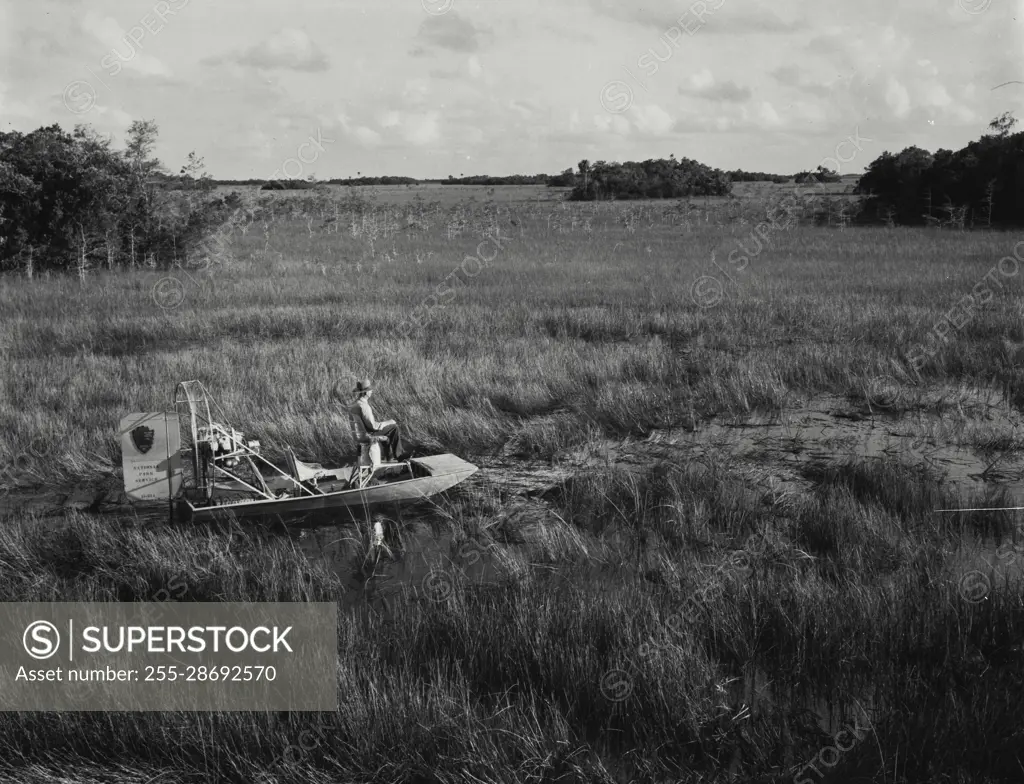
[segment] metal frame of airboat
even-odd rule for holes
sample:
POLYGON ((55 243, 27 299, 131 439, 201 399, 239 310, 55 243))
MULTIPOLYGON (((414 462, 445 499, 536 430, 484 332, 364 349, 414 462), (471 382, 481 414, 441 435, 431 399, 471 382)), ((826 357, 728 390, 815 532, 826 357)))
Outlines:
MULTIPOLYGON (((292 483, 296 489, 310 495, 315 493, 294 477, 290 476, 258 453, 253 447, 258 441, 247 441, 234 438, 235 432, 229 432, 227 428, 212 419, 210 409, 211 397, 200 381, 184 381, 176 387, 174 405, 179 414, 186 413, 190 431, 191 456, 195 491, 203 495, 207 502, 211 502, 216 483, 218 471, 267 500, 275 499, 255 461, 257 460, 292 483), (207 445, 209 436, 217 436, 217 441, 226 438, 234 448, 229 453, 204 455, 200 444, 207 445), (217 463, 218 460, 233 467, 239 463, 245 463, 260 487, 256 487, 217 463), (208 466, 213 468, 213 475, 208 477, 208 466), (202 430, 206 432, 201 439, 202 430)), ((214 403, 222 421, 226 420, 218 404, 214 403)))
POLYGON ((477 467, 451 454, 417 458, 401 463, 383 463, 366 472, 360 469, 358 458, 346 480, 346 467, 328 469, 300 462, 289 447, 287 452, 293 475, 282 470, 259 453, 259 442, 245 439, 242 433, 227 424, 223 412, 199 380, 178 383, 173 403, 189 439, 184 448, 190 452, 192 475, 190 483, 184 480, 179 494, 192 520, 222 517, 276 516, 382 504, 397 505, 423 499, 454 486, 477 471, 477 467), (218 504, 214 496, 217 488, 229 492, 249 492, 259 497, 218 504), (381 471, 392 472, 396 469, 409 472, 409 477, 370 486, 369 479, 381 471), (230 450, 212 449, 211 442, 221 445, 226 442, 230 450), (259 467, 269 467, 273 473, 266 478, 259 467), (211 403, 219 420, 213 420, 211 403), (218 477, 228 480, 218 486, 218 477), (308 480, 301 479, 304 472, 310 475, 308 480), (416 476, 415 465, 423 475, 416 476))

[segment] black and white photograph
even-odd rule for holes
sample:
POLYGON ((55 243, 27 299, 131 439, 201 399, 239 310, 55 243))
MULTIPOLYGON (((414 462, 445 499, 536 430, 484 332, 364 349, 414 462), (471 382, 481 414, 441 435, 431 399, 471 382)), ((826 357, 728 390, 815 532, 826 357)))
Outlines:
POLYGON ((1023 784, 1024 769, 1024 0, 632 0, 88 0, 0 0, 0 784, 1023 784))

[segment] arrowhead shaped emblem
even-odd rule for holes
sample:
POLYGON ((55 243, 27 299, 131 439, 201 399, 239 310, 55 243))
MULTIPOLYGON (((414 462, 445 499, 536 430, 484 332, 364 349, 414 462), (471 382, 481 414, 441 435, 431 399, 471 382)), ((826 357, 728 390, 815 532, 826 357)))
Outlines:
POLYGON ((145 454, 150 450, 154 442, 155 431, 148 427, 141 425, 130 431, 131 438, 133 443, 140 453, 145 454))

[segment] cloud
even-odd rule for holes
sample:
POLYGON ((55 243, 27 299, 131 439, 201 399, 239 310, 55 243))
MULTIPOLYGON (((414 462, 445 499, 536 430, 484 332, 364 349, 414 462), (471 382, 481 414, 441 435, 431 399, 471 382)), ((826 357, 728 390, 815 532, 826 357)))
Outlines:
POLYGON ((33 109, 26 103, 14 99, 8 96, 9 89, 5 83, 0 82, 0 115, 7 117, 22 119, 32 117, 34 113, 33 109))
POLYGON ((688 112, 677 118, 673 126, 672 131, 680 134, 700 132, 722 132, 735 130, 742 124, 734 118, 722 115, 714 116, 706 113, 688 112))
POLYGON ((449 68, 434 68, 429 71, 429 75, 434 78, 444 80, 460 80, 468 76, 473 79, 479 79, 484 72, 483 67, 479 59, 476 55, 470 55, 466 60, 464 66, 449 68))
MULTIPOLYGON (((532 102, 521 99, 512 99, 507 103, 508 108, 516 112, 522 117, 528 119, 532 119, 537 111, 537 107, 532 102)), ((578 119, 578 111, 574 110, 577 117, 578 119)))
POLYGON ((829 114, 821 102, 816 101, 812 102, 797 101, 787 105, 784 110, 784 115, 789 126, 794 127, 802 125, 812 125, 825 126, 829 121, 829 114))
POLYGON ((260 42, 241 53, 225 58, 212 58, 205 61, 213 63, 221 62, 225 59, 244 65, 265 69, 280 69, 307 72, 327 71, 330 64, 326 55, 319 47, 304 31, 293 28, 285 28, 260 42))
POLYGON ((168 76, 172 73, 167 66, 157 58, 144 52, 146 48, 153 45, 154 34, 136 24, 131 31, 125 31, 113 17, 103 17, 89 9, 81 20, 81 27, 109 48, 98 61, 104 69, 116 69, 115 74, 123 68, 136 71, 145 76, 168 76))
POLYGON ((890 76, 888 80, 885 95, 886 104, 890 107, 898 118, 904 118, 909 114, 910 108, 910 101, 908 92, 904 86, 894 77, 890 76))
POLYGON ((347 137, 365 147, 378 147, 383 140, 383 138, 376 130, 365 125, 350 125, 347 120, 343 118, 342 123, 342 129, 347 137))
POLYGON ((599 14, 620 21, 629 22, 664 32, 673 27, 684 30, 690 35, 710 33, 715 34, 778 34, 793 33, 806 29, 807 23, 798 17, 793 21, 786 22, 773 11, 762 6, 745 5, 737 9, 735 0, 700 0, 681 6, 667 0, 656 0, 635 5, 617 0, 588 0, 590 7, 599 14))
POLYGON ((798 32, 807 28, 806 22, 799 17, 791 21, 785 21, 769 8, 762 6, 747 7, 737 10, 729 5, 727 0, 726 5, 712 15, 704 16, 702 20, 705 24, 701 29, 701 33, 718 34, 785 34, 798 32))
POLYGON ((21 44, 24 48, 26 56, 55 58, 67 53, 66 40, 62 40, 60 32, 29 27, 24 30, 21 36, 21 44))
POLYGON ((416 146, 424 146, 435 143, 440 140, 439 112, 434 111, 423 114, 409 114, 403 124, 403 133, 406 141, 416 146))
POLYGON ((346 116, 342 115, 340 121, 346 133, 367 146, 375 146, 388 142, 392 147, 397 141, 419 147, 435 144, 441 140, 441 117, 439 112, 435 110, 423 112, 409 112, 393 109, 378 112, 375 122, 381 131, 376 131, 364 124, 360 125, 350 122, 346 116))
MULTIPOLYGON (((454 80, 462 78, 463 74, 461 70, 457 69, 444 69, 438 68, 436 69, 430 69, 429 74, 432 78, 442 80, 454 80)), ((420 53, 425 53, 421 49, 420 53)), ((413 55, 417 57, 421 55, 413 55)))
POLYGON ((365 146, 370 147, 378 146, 381 142, 381 135, 375 131, 365 126, 358 126, 350 131, 350 136, 365 146))
POLYGON ((605 114, 594 115, 594 125, 601 133, 609 133, 622 136, 626 136, 630 133, 631 127, 630 121, 620 114, 605 114))
MULTIPOLYGON (((343 111, 338 113, 336 120, 341 127, 343 135, 360 146, 369 148, 379 146, 383 140, 381 134, 366 125, 352 123, 350 117, 343 111)), ((328 121, 322 124, 333 124, 328 121)))
POLYGON ((384 128, 389 128, 398 126, 401 121, 401 113, 395 110, 390 110, 381 114, 378 120, 379 125, 384 128))
POLYGON ((401 102, 405 105, 416 106, 434 102, 430 100, 431 86, 428 79, 424 78, 418 77, 406 81, 402 88, 400 95, 401 102))
POLYGON ((711 87, 714 82, 714 77, 712 73, 709 69, 704 69, 688 79, 690 85, 692 89, 700 91, 711 87))
POLYGON ((920 94, 923 104, 930 107, 943 108, 949 107, 952 102, 952 99, 944 85, 934 80, 933 82, 926 84, 920 94))
POLYGON ((894 26, 891 21, 885 24, 868 23, 862 36, 851 36, 839 27, 826 28, 806 44, 804 50, 809 56, 803 62, 778 68, 771 72, 779 84, 815 95, 829 110, 829 116, 845 124, 866 117, 875 118, 874 122, 894 131, 901 127, 918 127, 924 123, 963 126, 976 122, 982 98, 970 94, 963 87, 979 74, 969 48, 958 44, 955 35, 943 40, 942 31, 923 37, 918 29, 894 26), (833 74, 830 80, 809 78, 808 73, 833 74))
POLYGON ((826 84, 808 78, 806 67, 794 65, 783 65, 771 72, 771 74, 779 84, 818 96, 824 97, 832 92, 826 84))
POLYGON ((91 108, 91 114, 95 114, 97 117, 96 125, 100 128, 123 129, 127 129, 134 119, 129 113, 117 107, 113 107, 96 104, 91 108))
POLYGON ((717 105, 710 111, 704 108, 688 108, 680 113, 672 129, 674 133, 717 132, 752 132, 779 131, 807 125, 824 125, 827 120, 827 115, 819 102, 808 103, 798 102, 777 108, 774 102, 767 100, 758 100, 746 105, 736 102, 727 102, 717 105))
MULTIPOLYGON (((658 104, 640 106, 634 105, 627 112, 620 114, 603 113, 593 116, 593 124, 599 133, 623 136, 638 136, 659 137, 671 134, 676 124, 675 119, 658 104)), ((578 115, 574 113, 570 119, 568 130, 570 134, 579 132, 578 115)))
POLYGON ((674 120, 666 111, 656 104, 635 107, 632 113, 634 118, 634 124, 637 130, 642 134, 656 136, 661 136, 670 132, 674 124, 674 120))
POLYGON ((416 39, 423 44, 412 51, 414 55, 421 56, 430 47, 465 53, 472 53, 480 50, 479 31, 474 25, 453 11, 442 15, 427 17, 420 26, 416 39))
POLYGON ((781 119, 771 103, 766 100, 759 105, 757 112, 757 119, 765 126, 772 128, 781 127, 783 123, 781 119))
POLYGON ((482 144, 485 140, 485 134, 481 128, 467 125, 459 128, 454 138, 454 140, 470 146, 482 144))
POLYGON ((670 7, 658 8, 650 3, 645 3, 641 5, 619 2, 619 0, 588 0, 589 5, 599 14, 621 21, 633 22, 641 25, 663 29, 671 26, 678 12, 674 13, 670 7))
POLYGON ((710 70, 706 69, 689 77, 684 84, 678 87, 678 92, 683 95, 688 95, 727 102, 743 102, 752 98, 753 93, 749 88, 741 86, 730 80, 716 83, 710 70))

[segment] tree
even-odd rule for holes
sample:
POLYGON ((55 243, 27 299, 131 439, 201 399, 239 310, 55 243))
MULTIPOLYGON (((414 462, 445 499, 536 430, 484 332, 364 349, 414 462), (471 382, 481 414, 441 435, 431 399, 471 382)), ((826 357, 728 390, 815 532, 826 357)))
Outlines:
POLYGON ((793 179, 796 184, 806 183, 812 183, 839 182, 842 178, 835 170, 831 170, 819 164, 814 172, 808 171, 798 172, 793 179))
POLYGON ((926 221, 923 205, 932 176, 933 156, 927 151, 912 145, 896 155, 885 152, 869 165, 867 170, 857 183, 855 193, 869 195, 865 204, 865 214, 871 216, 892 215, 897 222, 910 225, 920 225, 926 221))
POLYGON ((548 187, 566 187, 575 185, 576 177, 572 168, 567 168, 557 175, 546 178, 548 187))
POLYGON ((1004 112, 993 120, 988 127, 992 133, 990 135, 1000 138, 1004 138, 1008 136, 1012 130, 1017 125, 1017 121, 1013 116, 1011 112, 1004 112))
POLYGON ((837 171, 831 170, 824 166, 819 164, 814 175, 815 179, 819 182, 838 182, 842 179, 837 171))
POLYGON ((728 175, 720 170, 711 168, 696 161, 683 158, 679 160, 670 159, 648 160, 642 162, 610 163, 601 160, 591 165, 588 161, 581 161, 579 165, 582 181, 578 179, 568 199, 577 201, 613 199, 674 198, 695 195, 725 195, 729 193, 731 185, 728 175))
POLYGON ((149 183, 150 176, 157 173, 163 173, 163 168, 159 161, 152 157, 159 132, 154 120, 136 120, 131 123, 127 132, 124 159, 128 164, 133 178, 132 197, 127 208, 126 221, 128 228, 131 263, 134 267, 137 261, 136 240, 139 235, 145 236, 161 230, 161 221, 154 208, 155 202, 155 195, 149 183))
POLYGON ((158 128, 154 120, 137 120, 132 122, 127 132, 125 156, 134 171, 140 176, 148 176, 155 173, 163 172, 162 164, 156 159, 152 157, 159 133, 158 128))
POLYGON ((579 172, 583 179, 583 186, 584 192, 588 192, 588 178, 590 170, 590 163, 587 159, 583 159, 578 164, 579 172))
POLYGON ((112 264, 119 246, 118 225, 132 194, 130 173, 122 157, 110 149, 110 142, 88 128, 80 126, 70 135, 53 125, 28 134, 0 134, 0 213, 4 218, 0 262, 5 267, 15 266, 27 252, 35 263, 72 265, 82 273, 91 263, 91 258, 102 249, 108 265, 112 264))
MULTIPOLYGON (((77 270, 83 278, 87 269, 98 264, 110 267, 149 256, 162 266, 182 258, 231 207, 226 200, 209 199, 194 209, 191 197, 186 205, 158 193, 146 177, 163 169, 159 161, 151 157, 157 128, 152 122, 133 123, 126 151, 113 150, 110 141, 88 126, 77 126, 71 135, 56 125, 40 128, 30 134, 0 132, 0 269, 46 267, 77 270)), ((191 174, 200 173, 202 160, 190 155, 191 174)), ((213 182, 201 174, 199 182, 213 182)))
POLYGON ((928 204, 936 205, 950 218, 945 222, 959 226, 967 222, 991 225, 1019 225, 1024 222, 1024 132, 1012 133, 1015 121, 1005 112, 988 126, 991 131, 958 151, 940 150, 933 155, 917 147, 907 148, 897 155, 886 152, 873 161, 858 182, 855 192, 867 196, 862 215, 865 220, 879 221, 890 215, 903 224, 937 223, 928 204))
POLYGON ((197 156, 194 150, 189 153, 185 164, 181 167, 179 175, 186 188, 208 192, 216 187, 211 176, 206 173, 204 159, 197 156))

